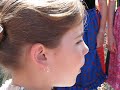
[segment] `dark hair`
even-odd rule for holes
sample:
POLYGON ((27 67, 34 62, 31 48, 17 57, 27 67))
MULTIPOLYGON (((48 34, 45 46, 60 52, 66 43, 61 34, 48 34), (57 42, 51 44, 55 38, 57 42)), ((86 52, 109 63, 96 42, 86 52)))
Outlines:
POLYGON ((71 28, 79 24, 83 21, 84 15, 84 7, 80 2, 79 0, 34 0, 34 3, 33 0, 2 0, 0 3, 1 3, 0 8, 1 11, 0 16, 0 22, 4 29, 2 33, 0 34, 2 34, 0 46, 0 63, 4 66, 8 68, 18 68, 20 64, 20 60, 19 59, 21 55, 22 49, 25 45, 30 44, 40 43, 44 45, 45 47, 50 48, 56 48, 59 44, 62 36, 71 28), (35 1, 40 1, 36 3, 35 2, 35 1))

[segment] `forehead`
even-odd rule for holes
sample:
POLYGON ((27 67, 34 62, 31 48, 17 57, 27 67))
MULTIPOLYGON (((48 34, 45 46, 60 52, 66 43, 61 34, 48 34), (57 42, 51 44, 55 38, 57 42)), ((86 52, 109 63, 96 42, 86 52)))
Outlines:
POLYGON ((76 37, 80 36, 83 32, 83 23, 81 23, 81 24, 72 28, 67 32, 65 33, 61 39, 59 44, 57 48, 55 49, 58 50, 63 50, 61 48, 63 47, 68 48, 72 46, 73 46, 73 43, 74 45, 76 41, 76 37))
POLYGON ((73 36, 76 35, 74 36, 81 34, 82 33, 84 28, 82 27, 84 27, 83 22, 81 24, 74 27, 69 30, 69 34, 70 32, 73 36))
POLYGON ((83 23, 81 23, 81 24, 76 26, 72 28, 62 37, 61 42, 69 42, 70 40, 70 42, 74 40, 75 39, 77 39, 75 38, 83 33, 83 23))

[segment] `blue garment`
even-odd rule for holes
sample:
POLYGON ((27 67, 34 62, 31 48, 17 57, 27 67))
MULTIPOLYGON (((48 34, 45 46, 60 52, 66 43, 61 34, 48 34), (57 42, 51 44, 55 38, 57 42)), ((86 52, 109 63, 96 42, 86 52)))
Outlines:
POLYGON ((93 9, 91 9, 87 10, 88 14, 87 16, 87 20, 85 25, 84 28, 85 26, 84 33, 85 31, 84 36, 83 38, 85 42, 88 46, 89 48, 89 52, 85 57, 85 65, 81 68, 81 72, 77 77, 76 84, 72 87, 67 88, 69 87, 57 88, 55 89, 59 90, 94 90, 92 89, 97 90, 97 87, 101 85, 105 80, 106 79, 106 75, 103 73, 102 68, 100 62, 100 60, 98 56, 96 47, 97 43, 96 44, 97 35, 99 28, 99 22, 98 24, 100 17, 100 13, 98 14, 95 8, 93 9))

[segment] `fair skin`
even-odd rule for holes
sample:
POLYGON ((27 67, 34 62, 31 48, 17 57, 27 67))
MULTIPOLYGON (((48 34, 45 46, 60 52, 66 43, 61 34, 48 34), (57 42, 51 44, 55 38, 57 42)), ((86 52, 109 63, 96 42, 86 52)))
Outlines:
POLYGON ((108 13, 108 47, 109 51, 113 52, 114 54, 116 51, 116 43, 113 33, 114 26, 113 28, 114 17, 115 11, 115 6, 116 0, 109 0, 108 11, 109 15, 108 13))
POLYGON ((104 41, 104 36, 106 23, 107 9, 107 0, 98 0, 98 2, 100 9, 101 17, 102 15, 100 22, 100 26, 99 31, 97 37, 97 48, 101 47, 102 45, 103 47, 104 41))
POLYGON ((24 62, 22 69, 17 70, 13 72, 12 77, 13 75, 13 83, 16 85, 18 85, 26 87, 26 89, 24 90, 50 90, 52 87, 57 86, 63 86, 61 87, 67 86, 71 86, 75 84, 77 75, 80 73, 80 69, 84 64, 85 60, 84 59, 84 55, 88 53, 88 49, 82 38, 83 34, 83 24, 80 25, 75 27, 70 30, 63 36, 59 45, 57 48, 51 49, 46 48, 45 46, 39 43, 32 45, 28 45, 24 51, 23 64, 24 62))

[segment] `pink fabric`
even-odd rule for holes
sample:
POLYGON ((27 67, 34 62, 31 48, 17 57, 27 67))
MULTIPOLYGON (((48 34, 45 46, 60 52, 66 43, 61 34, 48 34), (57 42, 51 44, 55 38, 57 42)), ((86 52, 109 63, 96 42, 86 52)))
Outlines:
POLYGON ((114 34, 117 45, 117 49, 116 53, 111 53, 110 56, 109 71, 108 79, 107 82, 116 90, 120 90, 120 7, 119 7, 116 13, 114 25, 114 34))

